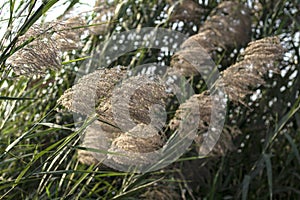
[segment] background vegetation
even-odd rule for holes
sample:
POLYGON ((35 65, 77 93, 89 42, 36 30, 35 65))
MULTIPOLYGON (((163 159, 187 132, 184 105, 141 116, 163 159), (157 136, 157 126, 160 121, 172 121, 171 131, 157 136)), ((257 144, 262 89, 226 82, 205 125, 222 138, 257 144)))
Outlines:
MULTIPOLYGON (((43 73, 37 69, 30 75, 19 75, 17 70, 6 61, 18 50, 26 47, 26 44, 17 42, 35 23, 47 24, 48 14, 51 9, 58 9, 57 4, 65 5, 66 10, 58 19, 63 21, 72 16, 72 9, 82 5, 83 1, 73 0, 19 1, 9 0, 1 2, 0 19, 3 35, 0 41, 0 173, 0 199, 142 199, 273 199, 298 199, 300 195, 299 180, 300 156, 299 152, 300 142, 300 116, 299 77, 300 5, 297 0, 289 0, 274 1, 268 0, 238 1, 249 6, 251 12, 252 30, 251 37, 252 41, 269 36, 279 36, 286 51, 280 66, 280 73, 266 76, 266 83, 253 91, 256 95, 248 95, 245 105, 229 104, 225 130, 235 135, 233 142, 235 149, 222 155, 199 159, 192 149, 173 165, 159 171, 143 174, 135 174, 119 172, 97 165, 83 165, 78 162, 76 152, 83 129, 75 130, 72 114, 56 112, 57 100, 65 90, 73 85, 75 74, 83 59, 96 49, 102 41, 113 33, 141 27, 161 27, 179 31, 189 36, 196 34, 211 12, 222 1, 190 1, 154 0, 97 2, 97 9, 79 14, 86 22, 78 27, 90 30, 81 36, 82 47, 61 53, 62 64, 59 70, 48 69, 43 73), (188 6, 193 2, 195 3, 191 10, 188 6), (188 15, 183 11, 189 9, 188 15)), ((158 59, 153 52, 142 49, 118 59, 118 64, 135 66, 158 59)), ((244 48, 229 51, 220 50, 215 61, 222 71, 235 62, 244 48)), ((168 65, 172 56, 170 52, 161 57, 168 65)))

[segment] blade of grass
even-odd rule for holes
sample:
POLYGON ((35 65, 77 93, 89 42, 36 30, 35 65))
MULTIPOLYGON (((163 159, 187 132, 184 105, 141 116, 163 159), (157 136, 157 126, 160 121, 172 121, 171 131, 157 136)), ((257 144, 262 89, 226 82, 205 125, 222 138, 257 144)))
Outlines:
POLYGON ((284 133, 284 135, 290 144, 292 148, 292 150, 297 159, 299 166, 300 164, 300 156, 299 151, 297 147, 297 143, 296 145, 292 138, 288 133, 284 133))
POLYGON ((30 134, 31 134, 34 129, 39 125, 37 124, 42 122, 42 120, 43 120, 49 115, 50 115, 51 112, 56 109, 56 107, 54 108, 43 117, 39 120, 39 122, 32 126, 29 131, 26 132, 19 137, 15 140, 9 145, 6 148, 3 154, 1 156, 0 154, 0 159, 1 159, 5 156, 6 156, 8 152, 9 152, 22 140, 30 134))
POLYGON ((85 57, 80 58, 76 59, 73 59, 68 61, 62 62, 62 65, 65 65, 79 61, 85 60, 89 58, 91 58, 91 56, 87 56, 85 57))
POLYGON ((88 176, 91 172, 93 173, 92 169, 93 169, 94 166, 92 164, 88 169, 89 172, 90 170, 90 173, 83 173, 81 177, 79 178, 78 178, 73 187, 68 193, 67 196, 68 196, 74 193, 74 192, 79 186, 88 176))
POLYGON ((12 187, 13 190, 20 182, 24 177, 27 172, 38 159, 44 155, 44 154, 49 153, 49 151, 53 149, 61 143, 61 141, 59 141, 54 144, 53 144, 44 150, 39 153, 35 155, 34 156, 31 162, 26 165, 26 166, 20 173, 17 177, 13 186, 12 187))
MULTIPOLYGON (((48 167, 47 171, 50 171, 62 154, 66 149, 68 149, 69 144, 75 139, 75 137, 82 133, 86 128, 89 125, 97 119, 97 116, 95 115, 86 120, 84 124, 82 126, 78 131, 76 131, 62 140, 63 141, 62 143, 52 155, 48 157, 49 158, 45 161, 47 162, 51 160, 50 166, 48 167)), ((40 192, 46 187, 47 183, 50 179, 50 176, 47 180, 46 178, 48 177, 44 176, 41 181, 39 185, 38 190, 40 192)), ((57 169, 59 165, 60 164, 57 164, 55 169, 57 169)), ((69 153, 65 153, 63 155, 65 156, 69 153)), ((75 144, 78 142, 79 141, 75 141, 75 144)), ((70 149, 66 151, 70 151, 70 149)), ((74 145, 74 144, 72 145, 73 147, 74 145)), ((63 160, 65 159, 60 159, 63 160)))
POLYGON ((7 28, 8 27, 10 27, 12 23, 13 19, 14 8, 15 4, 15 0, 10 0, 10 14, 8 24, 7 28))
POLYGON ((267 173, 268 183, 269 190, 270 200, 274 199, 273 198, 273 189, 272 185, 273 181, 272 174, 272 167, 271 158, 270 154, 263 154, 263 158, 265 162, 266 166, 267 173))
POLYGON ((35 100, 33 98, 19 97, 10 97, 0 96, 0 100, 35 100))
POLYGON ((249 189, 249 187, 251 180, 251 176, 247 175, 246 175, 243 180, 242 187, 242 200, 247 200, 248 193, 249 189))
POLYGON ((156 180, 145 184, 141 185, 130 190, 126 192, 124 192, 113 197, 112 199, 120 199, 128 197, 128 195, 130 195, 136 192, 137 192, 137 191, 150 186, 162 180, 163 178, 163 177, 161 178, 156 180))
POLYGON ((65 126, 59 125, 52 123, 38 123, 38 125, 41 125, 46 126, 51 128, 62 129, 66 130, 75 131, 75 129, 73 128, 69 128, 65 126))
POLYGON ((225 157, 222 157, 222 163, 221 163, 219 168, 214 178, 213 183, 212 189, 210 190, 209 199, 212 200, 216 198, 215 196, 217 187, 217 182, 221 173, 221 171, 222 171, 225 160, 225 157))
MULTIPOLYGON (((47 167, 46 172, 48 172, 52 170, 55 171, 59 168, 63 161, 66 160, 67 157, 71 151, 71 149, 66 147, 57 155, 52 159, 48 167, 47 166, 48 162, 46 161, 44 164, 45 167, 47 167), (58 163, 56 162, 59 161, 58 163)), ((40 193, 44 190, 43 189, 47 188, 48 181, 49 183, 52 177, 52 174, 50 174, 50 175, 46 173, 42 178, 39 185, 38 190, 37 188, 38 193, 40 193)), ((78 138, 74 143, 76 144, 78 142, 78 138)))
POLYGON ((245 189, 245 184, 244 182, 248 183, 248 181, 250 181, 248 177, 249 176, 252 178, 256 176, 260 170, 264 168, 264 156, 263 156, 268 148, 273 142, 276 138, 277 136, 291 118, 297 113, 300 108, 300 95, 293 105, 290 111, 288 112, 284 115, 276 126, 272 134, 271 135, 269 140, 267 140, 263 149, 260 157, 255 163, 253 166, 249 175, 245 175, 244 180, 242 186, 242 197, 244 200, 244 196, 247 197, 247 196, 244 195, 245 189))

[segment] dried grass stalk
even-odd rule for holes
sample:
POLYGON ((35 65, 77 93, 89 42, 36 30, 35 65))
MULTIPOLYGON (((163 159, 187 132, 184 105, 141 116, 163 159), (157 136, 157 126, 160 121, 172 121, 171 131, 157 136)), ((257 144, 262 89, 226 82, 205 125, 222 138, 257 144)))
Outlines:
POLYGON ((65 22, 53 22, 43 25, 33 25, 24 35, 19 37, 16 46, 26 45, 12 55, 6 62, 12 66, 16 74, 21 75, 31 75, 35 74, 40 75, 44 74, 46 70, 58 70, 61 66, 61 61, 60 59, 62 51, 69 50, 77 49, 79 46, 80 36, 79 29, 73 29, 72 26, 82 26, 83 22, 79 23, 79 18, 74 18, 66 20, 65 22))
POLYGON ((264 84, 264 77, 269 71, 278 72, 277 64, 282 58, 284 50, 280 43, 279 37, 269 37, 267 38, 261 39, 250 43, 242 55, 243 56, 243 60, 231 66, 222 72, 221 75, 222 78, 217 81, 216 86, 219 87, 224 87, 225 90, 230 100, 236 103, 244 103, 243 100, 247 95, 252 93, 251 88, 255 87, 259 84, 264 84))
MULTIPOLYGON (((217 8, 213 10, 211 14, 200 29, 199 28, 199 33, 187 39, 182 45, 183 50, 177 53, 171 58, 177 61, 175 62, 171 62, 171 66, 180 73, 186 76, 191 76, 200 74, 195 70, 194 65, 191 60, 183 56, 182 55, 184 51, 192 51, 195 47, 200 48, 196 46, 201 46, 208 55, 213 58, 215 53, 218 48, 222 48, 224 50, 229 50, 240 47, 248 43, 251 37, 250 33, 251 31, 251 19, 250 12, 247 7, 237 2, 226 1, 219 4, 217 8)), ((202 63, 202 58, 199 58, 195 58, 198 63, 202 63)))

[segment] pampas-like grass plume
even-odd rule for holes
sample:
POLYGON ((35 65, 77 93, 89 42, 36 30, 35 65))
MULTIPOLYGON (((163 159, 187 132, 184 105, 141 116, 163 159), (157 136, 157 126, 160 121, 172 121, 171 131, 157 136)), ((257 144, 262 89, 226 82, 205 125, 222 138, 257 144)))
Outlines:
POLYGON ((201 51, 204 51, 207 55, 203 58, 193 58, 198 62, 205 64, 210 57, 215 58, 214 54, 218 48, 222 48, 224 50, 229 50, 240 47, 248 43, 251 37, 250 33, 251 31, 251 17, 248 8, 241 4, 236 2, 226 1, 219 4, 217 8, 213 10, 213 11, 209 17, 200 28, 198 34, 192 36, 185 41, 181 46, 182 50, 174 54, 171 61, 171 66, 179 73, 184 76, 190 76, 199 75, 199 72, 196 70, 192 60, 188 59, 184 56, 185 51, 193 51, 197 52, 202 55, 201 51))
POLYGON ((48 38, 44 38, 42 41, 36 42, 25 47, 17 53, 11 57, 10 57, 13 68, 17 75, 44 74, 47 69, 56 70, 60 69, 61 63, 60 57, 61 55, 55 44, 48 38))
POLYGON ((53 39, 56 43, 58 47, 61 51, 67 51, 74 50, 78 49, 82 47, 82 45, 80 41, 81 40, 80 38, 83 34, 86 29, 84 28, 85 24, 84 20, 82 18, 78 17, 74 17, 63 21, 59 21, 51 23, 50 23, 49 27, 50 26, 54 33, 52 37, 53 39))
POLYGON ((68 110, 81 114, 88 115, 94 112, 99 113, 99 117, 104 120, 108 121, 112 121, 110 118, 108 119, 106 110, 110 109, 109 101, 113 90, 115 86, 121 79, 126 73, 126 68, 120 66, 110 69, 104 69, 98 70, 94 72, 84 76, 71 88, 65 91, 63 95, 59 98, 58 103, 68 110))
POLYGON ((63 51, 71 50, 79 48, 80 41, 80 37, 82 30, 77 29, 79 28, 74 29, 74 27, 79 27, 83 25, 83 21, 78 18, 71 18, 63 22, 59 21, 53 22, 42 25, 34 25, 23 35, 18 38, 16 45, 19 46, 24 46, 17 51, 11 56, 7 59, 7 64, 11 65, 17 75, 41 75, 45 74, 45 70, 58 70, 61 66, 61 62, 60 58, 63 51))
POLYGON ((56 42, 52 40, 50 35, 44 32, 42 28, 38 26, 32 26, 25 35, 21 36, 18 41, 16 45, 21 45, 30 39, 33 41, 23 47, 8 58, 7 63, 11 65, 17 75, 25 75, 40 74, 44 74, 47 69, 51 69, 56 70, 60 68, 61 64, 60 56, 61 58, 61 53, 57 46, 56 42))
MULTIPOLYGON (((164 113, 164 109, 168 96, 166 92, 166 89, 161 82, 160 84, 159 78, 152 81, 148 81, 147 76, 143 75, 138 76, 130 77, 128 79, 123 81, 121 87, 116 87, 114 91, 113 98, 110 105, 106 107, 114 107, 114 113, 110 113, 110 120, 119 122, 115 126, 121 126, 124 131, 127 131, 131 129, 137 124, 151 124, 159 130, 163 127, 165 121, 164 117, 166 117, 160 113, 164 113), (132 119, 128 119, 129 116, 132 119)), ((98 110, 104 110, 100 105, 98 110)), ((98 112, 100 116, 102 112, 98 112)), ((109 110, 106 111, 108 114, 109 110)))
MULTIPOLYGON (((99 120, 107 123, 101 125, 101 132, 93 128, 87 130, 82 144, 88 148, 102 148, 101 137, 109 138, 109 146, 104 146, 111 152, 117 153, 106 156, 79 151, 82 163, 88 163, 104 159, 112 160, 122 165, 140 164, 149 163, 151 159, 143 157, 143 153, 154 152, 165 144, 165 136, 161 133, 167 116, 156 115, 163 112, 162 108, 166 107, 168 97, 165 86, 158 81, 147 82, 147 76, 136 76, 123 80, 126 70, 123 66, 114 68, 98 70, 82 78, 57 101, 68 110, 88 115, 96 111, 99 120), (84 161, 81 156, 86 156, 88 161, 84 161), (106 136, 107 132, 114 137, 106 136)), ((217 101, 226 106, 227 98, 236 103, 242 103, 247 95, 252 93, 251 89, 264 82, 263 78, 270 71, 277 71, 277 61, 282 58, 283 49, 277 37, 269 37, 249 43, 243 53, 240 61, 223 71, 210 91, 217 94, 219 90, 224 89, 227 95, 220 97, 207 91, 192 96, 184 103, 180 105, 169 125, 171 130, 176 130, 183 122, 188 125, 198 123, 198 130, 199 134, 194 140, 199 146, 199 153, 208 152, 208 147, 200 147, 206 137, 212 137, 212 141, 216 141, 218 136, 216 130, 223 129, 223 124, 211 123, 212 113, 218 113, 215 108, 217 101), (188 122, 184 122, 191 113, 198 116, 188 117, 188 122), (211 135, 205 134, 209 130, 215 133, 211 135), (190 112, 197 108, 200 112, 190 112)), ((200 30, 199 34, 193 36, 184 42, 182 51, 177 52, 172 58, 171 63, 172 67, 179 70, 183 74, 187 76, 195 75, 197 71, 191 66, 192 60, 184 61, 184 55, 197 54, 201 61, 198 65, 206 65, 210 63, 205 53, 212 55, 218 46, 226 50, 242 46, 249 40, 250 25, 249 12, 242 4, 231 2, 222 2, 215 10, 200 30)), ((210 155, 224 155, 226 151, 235 149, 232 141, 238 131, 225 129, 210 155)), ((224 106, 219 108, 224 110, 224 106)))
MULTIPOLYGON (((212 104, 212 100, 210 96, 208 91, 207 91, 200 94, 196 94, 190 97, 185 103, 181 104, 179 108, 176 112, 174 117, 170 122, 170 128, 173 130, 177 129, 180 125, 181 121, 182 123, 188 114, 192 113, 196 113, 198 115, 193 117, 193 119, 197 119, 200 118, 199 123, 198 129, 202 132, 208 131, 207 130, 209 125, 211 114, 212 104), (200 112, 191 112, 196 106, 194 105, 198 105, 199 107, 200 112)), ((193 124, 196 122, 191 121, 189 122, 183 122, 185 123, 189 123, 193 124)))
POLYGON ((264 76, 266 76, 269 71, 278 72, 279 70, 277 67, 279 62, 282 58, 284 50, 280 43, 279 37, 269 37, 263 39, 251 42, 249 44, 242 55, 243 57, 242 61, 236 63, 225 70, 221 74, 221 78, 216 83, 216 87, 224 87, 225 90, 230 100, 236 103, 244 103, 243 100, 247 95, 252 93, 251 87, 252 88, 256 87, 259 84, 264 84, 264 76))
POLYGON ((107 151, 112 152, 117 154, 113 155, 110 155, 111 159, 120 164, 129 166, 133 164, 136 165, 148 163, 148 164, 155 160, 154 157, 149 158, 142 155, 145 153, 150 153, 161 148, 163 146, 165 137, 157 132, 155 128, 150 125, 143 124, 139 124, 129 131, 120 135, 120 136, 114 139, 111 145, 111 148, 107 151))

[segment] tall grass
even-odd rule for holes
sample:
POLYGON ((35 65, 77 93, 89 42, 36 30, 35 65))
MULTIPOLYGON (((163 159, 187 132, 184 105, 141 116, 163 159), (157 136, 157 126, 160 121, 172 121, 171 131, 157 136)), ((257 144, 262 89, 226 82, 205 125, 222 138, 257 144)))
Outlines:
MULTIPOLYGON (((77 130, 71 113, 58 112, 57 100, 74 84, 75 75, 81 63, 100 45, 102 41, 113 33, 136 28, 156 26, 179 31, 189 36, 193 36, 204 26, 208 29, 207 25, 203 25, 218 5, 217 1, 192 1, 198 6, 193 13, 193 20, 178 14, 189 4, 166 0, 143 1, 99 1, 97 10, 81 13, 81 17, 87 22, 73 29, 93 29, 81 38, 82 48, 63 52, 61 56, 62 62, 58 70, 47 69, 44 73, 18 75, 13 65, 8 64, 8 60, 34 41, 34 37, 22 43, 17 42, 36 24, 45 24, 49 10, 59 3, 58 0, 38 1, 24 1, 6 0, 1 2, 0 17, 1 29, 4 33, 0 41, 0 195, 0 199, 174 199, 298 199, 300 195, 299 180, 300 155, 299 150, 300 139, 299 128, 300 124, 299 69, 300 56, 299 49, 300 28, 299 19, 299 4, 296 0, 273 1, 269 0, 253 1, 238 1, 250 7, 251 19, 251 41, 271 36, 278 36, 286 52, 280 64, 278 73, 268 73, 264 75, 265 83, 254 90, 255 96, 247 93, 242 104, 229 103, 224 131, 230 135, 234 148, 222 154, 211 155, 206 158, 199 158, 196 151, 196 144, 192 145, 191 150, 173 164, 161 170, 143 174, 119 172, 99 164, 87 165, 79 163, 76 151, 82 149, 80 139, 85 129, 96 117, 88 118, 77 130), (111 20, 107 22, 98 22, 96 18, 106 12, 113 12, 111 20), (101 27, 101 31, 95 32, 97 27, 101 27)), ((214 52, 213 56, 220 70, 224 70, 235 63, 241 62, 246 43, 237 48, 220 49, 214 52)), ((157 59, 155 50, 139 49, 119 58, 113 65, 129 65, 133 66, 146 63, 157 59)), ((66 0, 61 4, 67 4, 67 12, 80 5, 84 1, 66 0)), ((161 58, 168 64, 174 58, 172 54, 166 54, 161 58)), ((64 22, 69 16, 66 12, 58 19, 64 22)), ((195 85, 202 84, 202 80, 196 78, 191 82, 195 85)), ((203 86, 194 89, 199 93, 204 90, 203 86)))

